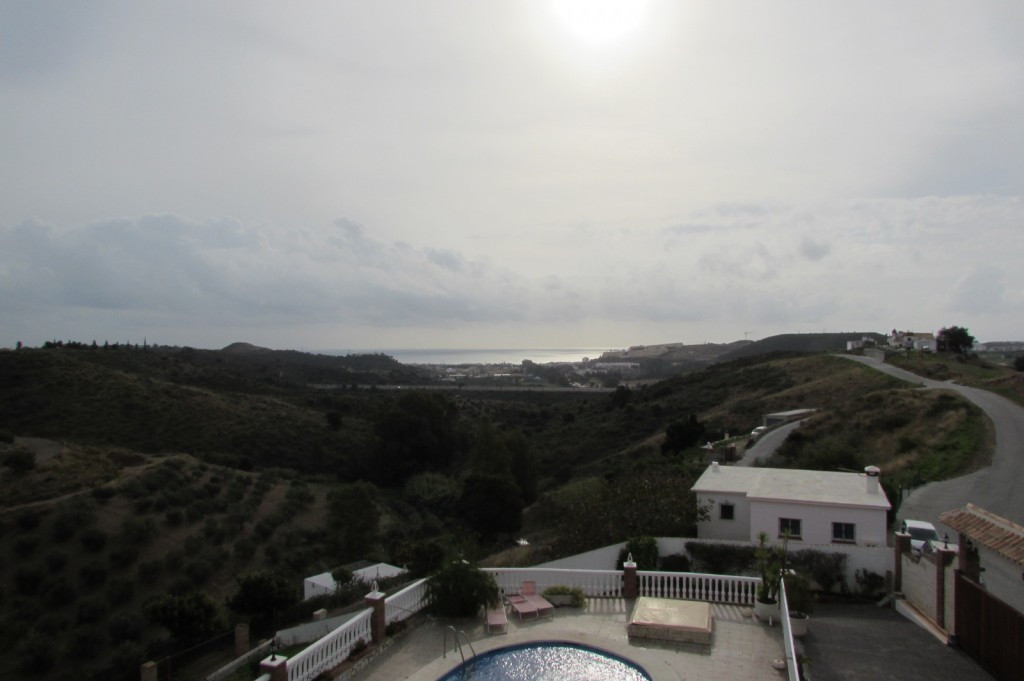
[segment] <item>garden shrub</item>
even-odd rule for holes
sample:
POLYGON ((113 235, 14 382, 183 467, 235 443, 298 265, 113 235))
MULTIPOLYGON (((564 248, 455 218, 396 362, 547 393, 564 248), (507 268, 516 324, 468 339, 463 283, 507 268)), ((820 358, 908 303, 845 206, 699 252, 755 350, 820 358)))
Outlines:
POLYGON ((735 575, 753 572, 755 547, 748 545, 739 545, 715 543, 705 543, 692 541, 686 543, 685 547, 692 559, 694 572, 713 574, 735 575))
POLYGON ((683 572, 687 573, 692 571, 692 566, 690 558, 684 554, 669 554, 660 558, 660 570, 668 572, 683 572))
POLYGON ((93 528, 89 528, 82 532, 79 538, 84 549, 89 552, 94 553, 101 551, 106 546, 107 540, 107 535, 99 529, 93 528))
POLYGON ((467 562, 460 560, 446 564, 427 581, 426 595, 429 611, 443 617, 475 617, 482 608, 496 606, 501 602, 499 589, 492 575, 484 572, 467 562))

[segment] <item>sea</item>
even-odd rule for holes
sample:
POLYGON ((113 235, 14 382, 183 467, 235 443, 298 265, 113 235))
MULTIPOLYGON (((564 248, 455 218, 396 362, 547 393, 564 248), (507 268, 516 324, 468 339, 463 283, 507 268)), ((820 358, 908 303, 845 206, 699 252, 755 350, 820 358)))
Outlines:
POLYGON ((327 350, 325 354, 345 355, 352 354, 378 353, 387 355, 404 364, 450 365, 467 364, 520 364, 526 359, 538 364, 580 362, 585 358, 594 359, 599 357, 610 348, 551 348, 529 349, 478 349, 361 349, 327 350))

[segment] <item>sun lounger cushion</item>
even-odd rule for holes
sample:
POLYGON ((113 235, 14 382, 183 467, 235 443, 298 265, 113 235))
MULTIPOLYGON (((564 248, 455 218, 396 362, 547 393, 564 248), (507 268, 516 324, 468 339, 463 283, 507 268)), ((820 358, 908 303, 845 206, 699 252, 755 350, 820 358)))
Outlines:
POLYGON ((495 608, 491 608, 486 611, 487 623, 487 629, 488 633, 507 633, 507 617, 503 605, 495 608))

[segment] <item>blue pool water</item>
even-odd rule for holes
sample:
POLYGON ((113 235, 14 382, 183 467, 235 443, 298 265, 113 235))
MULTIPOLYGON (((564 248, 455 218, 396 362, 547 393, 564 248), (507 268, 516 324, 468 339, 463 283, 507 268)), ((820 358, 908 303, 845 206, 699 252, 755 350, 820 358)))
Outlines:
POLYGON ((502 648, 478 655, 475 662, 467 661, 465 670, 461 665, 444 676, 438 681, 651 681, 650 677, 643 669, 632 663, 609 653, 577 644, 548 642, 525 644, 502 648))

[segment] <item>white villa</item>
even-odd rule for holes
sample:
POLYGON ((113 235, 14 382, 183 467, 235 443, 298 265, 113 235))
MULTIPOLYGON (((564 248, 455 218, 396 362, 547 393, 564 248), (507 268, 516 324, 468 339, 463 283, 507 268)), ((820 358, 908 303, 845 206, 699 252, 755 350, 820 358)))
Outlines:
POLYGON ((878 467, 868 466, 863 474, 857 473, 728 466, 713 462, 692 487, 699 503, 709 507, 709 519, 698 523, 698 538, 705 539, 756 541, 763 530, 773 540, 788 534, 791 542, 820 545, 831 544, 883 547, 887 545, 887 512, 891 506, 880 484, 878 467))

